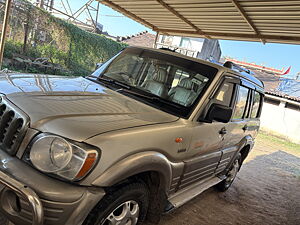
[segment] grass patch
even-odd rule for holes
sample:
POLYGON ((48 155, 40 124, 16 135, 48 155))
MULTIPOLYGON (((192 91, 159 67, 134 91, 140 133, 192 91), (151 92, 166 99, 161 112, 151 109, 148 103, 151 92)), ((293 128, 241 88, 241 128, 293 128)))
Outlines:
POLYGON ((262 140, 264 141, 271 142, 278 145, 284 149, 295 153, 300 154, 300 144, 297 144, 282 138, 276 136, 271 134, 264 131, 260 131, 258 134, 257 138, 262 140))

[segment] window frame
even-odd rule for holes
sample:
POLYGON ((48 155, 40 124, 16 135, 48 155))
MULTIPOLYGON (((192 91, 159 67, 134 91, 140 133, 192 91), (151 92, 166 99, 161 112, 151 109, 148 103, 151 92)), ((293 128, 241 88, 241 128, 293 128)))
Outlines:
POLYGON ((234 101, 235 101, 233 110, 233 114, 234 114, 236 102, 238 97, 239 91, 239 89, 241 86, 249 89, 246 105, 242 118, 236 119, 231 118, 231 121, 239 121, 247 119, 249 120, 258 119, 260 118, 263 104, 264 98, 264 93, 263 93, 261 88, 259 88, 255 85, 247 80, 241 77, 240 78, 241 81, 238 85, 238 87, 236 91, 236 96, 234 101), (254 93, 257 92, 261 96, 258 110, 257 115, 255 118, 251 118, 252 108, 253 110, 254 98, 254 93))
POLYGON ((231 121, 235 122, 237 121, 241 121, 249 118, 249 112, 251 108, 252 102, 252 93, 251 95, 252 89, 246 85, 243 85, 243 83, 236 85, 236 91, 235 98, 233 106, 233 111, 231 119, 231 121), (240 87, 243 87, 248 89, 248 92, 246 102, 244 109, 243 114, 241 118, 233 118, 236 109, 236 105, 237 101, 239 95, 240 87))
POLYGON ((265 95, 263 95, 265 94, 258 91, 258 94, 259 92, 261 96, 261 100, 258 112, 257 118, 258 120, 261 116, 263 106, 264 102, 265 95))
POLYGON ((214 92, 211 100, 212 104, 215 103, 219 104, 222 101, 220 101, 215 98, 218 93, 219 93, 222 88, 223 85, 227 84, 231 84, 233 85, 232 89, 231 98, 229 104, 230 105, 225 105, 225 104, 223 105, 231 108, 233 107, 233 104, 235 95, 236 83, 230 82, 229 83, 228 79, 224 79, 219 86, 218 85, 217 91, 214 92))
MULTIPOLYGON (((198 122, 207 122, 206 117, 210 107, 211 107, 212 104, 217 103, 218 103, 214 98, 217 92, 218 93, 219 92, 223 84, 228 83, 232 83, 233 85, 233 89, 230 104, 229 106, 232 110, 233 108, 236 96, 236 88, 239 83, 240 85, 240 78, 237 76, 233 74, 227 73, 224 74, 222 74, 221 77, 217 83, 214 87, 209 95, 209 96, 204 103, 204 108, 201 109, 197 112, 199 113, 196 120, 198 122)), ((217 122, 215 121, 211 122, 213 123, 217 122)))
POLYGON ((264 94, 259 91, 256 89, 251 91, 253 91, 253 97, 251 106, 251 110, 249 119, 259 119, 261 115, 263 105, 264 99, 264 94), (252 118, 251 116, 253 108, 254 102, 254 93, 257 92, 260 96, 259 107, 257 111, 256 117, 254 117, 252 118))

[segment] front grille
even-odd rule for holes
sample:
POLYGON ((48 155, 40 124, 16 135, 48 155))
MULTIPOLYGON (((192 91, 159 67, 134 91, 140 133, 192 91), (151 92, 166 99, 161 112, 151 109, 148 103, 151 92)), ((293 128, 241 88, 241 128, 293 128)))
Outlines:
POLYGON ((11 155, 15 155, 23 139, 24 135, 26 131, 27 123, 26 124, 27 119, 23 112, 15 107, 13 104, 8 101, 2 96, 0 96, 0 149, 4 150, 5 151, 11 155))

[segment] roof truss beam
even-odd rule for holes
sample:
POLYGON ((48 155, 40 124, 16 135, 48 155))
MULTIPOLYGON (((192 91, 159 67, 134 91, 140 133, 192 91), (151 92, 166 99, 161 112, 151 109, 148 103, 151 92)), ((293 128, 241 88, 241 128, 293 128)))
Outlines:
POLYGON ((195 25, 193 23, 183 16, 177 11, 172 7, 166 3, 162 0, 156 0, 157 2, 173 14, 180 19, 193 28, 197 32, 205 37, 210 39, 211 37, 209 36, 195 25))
MULTIPOLYGON (((228 39, 232 38, 232 37, 240 39, 248 39, 252 41, 257 41, 258 38, 256 34, 249 34, 235 33, 231 33, 211 32, 206 32, 206 34, 213 37, 214 38, 223 38, 228 37, 228 39)), ((275 41, 280 43, 281 41, 281 44, 283 40, 287 41, 291 43, 300 43, 300 36, 298 37, 294 37, 275 35, 262 35, 259 37, 265 40, 270 40, 275 41)), ((189 36, 193 36, 200 35, 196 32, 186 30, 182 30, 178 31, 179 30, 165 29, 161 29, 160 32, 163 33, 167 33, 171 35, 183 34, 189 36)))
POLYGON ((144 25, 157 31, 158 29, 157 27, 143 19, 136 15, 132 13, 118 5, 109 0, 101 0, 100 2, 110 7, 115 9, 121 13, 127 16, 140 23, 143 23, 144 25))
MULTIPOLYGON (((261 36, 260 33, 254 24, 245 11, 241 6, 237 0, 231 0, 233 4, 242 16, 244 19, 255 33, 257 36, 261 36)), ((261 42, 265 44, 266 41, 262 38, 260 38, 261 42)))

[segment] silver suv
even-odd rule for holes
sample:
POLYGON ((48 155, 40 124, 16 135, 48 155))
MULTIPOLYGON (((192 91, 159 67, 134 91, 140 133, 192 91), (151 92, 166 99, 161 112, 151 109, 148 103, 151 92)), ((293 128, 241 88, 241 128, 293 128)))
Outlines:
POLYGON ((264 95, 262 82, 253 77, 250 72, 229 62, 222 66, 178 54, 170 51, 131 47, 124 50, 98 68, 92 75, 85 77, 67 77, 20 74, 3 74, 0 78, 0 90, 1 94, 0 115, 0 208, 11 223, 18 225, 36 224, 57 225, 106 225, 110 224, 129 225, 141 224, 145 219, 154 223, 159 221, 161 213, 169 211, 180 206, 213 185, 221 191, 228 189, 252 147, 259 128, 259 120, 264 95))

